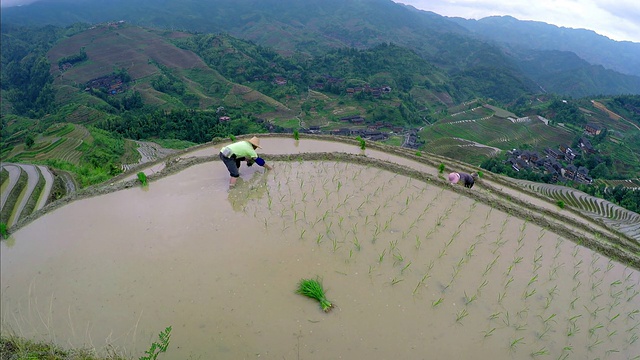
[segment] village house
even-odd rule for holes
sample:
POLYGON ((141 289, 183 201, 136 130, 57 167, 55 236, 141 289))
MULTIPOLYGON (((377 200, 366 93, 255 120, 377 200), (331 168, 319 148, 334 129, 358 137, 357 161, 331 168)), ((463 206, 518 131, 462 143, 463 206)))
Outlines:
POLYGON ((577 170, 575 180, 580 182, 589 184, 592 183, 593 179, 588 175, 588 170, 586 167, 580 166, 577 170))
POLYGON ((577 172, 577 168, 573 165, 571 164, 564 168, 563 175, 566 178, 572 180, 575 178, 577 172))
POLYGON ((589 154, 595 154, 597 151, 593 147, 591 143, 587 138, 583 137, 581 137, 578 143, 582 151, 585 152, 589 154))
POLYGON ((585 132, 590 135, 599 135, 602 131, 603 130, 600 126, 595 124, 590 123, 586 125, 585 126, 585 132))
POLYGON ((545 148, 545 153, 549 156, 555 159, 560 159, 564 158, 564 155, 560 152, 554 149, 548 148, 546 150, 545 148))
POLYGON ((287 81, 284 77, 278 76, 274 79, 274 83, 277 85, 281 85, 280 86, 288 84, 287 83, 287 81))

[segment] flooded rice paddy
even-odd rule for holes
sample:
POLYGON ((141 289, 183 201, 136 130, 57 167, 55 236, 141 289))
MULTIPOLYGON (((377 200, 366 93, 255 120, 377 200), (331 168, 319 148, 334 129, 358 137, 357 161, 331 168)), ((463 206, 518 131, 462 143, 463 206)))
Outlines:
POLYGON ((523 358, 584 359, 633 359, 640 356, 640 273, 608 259, 535 224, 494 209, 458 192, 370 166, 335 161, 275 162, 275 171, 264 173, 260 167, 242 168, 243 178, 234 189, 227 191, 228 174, 221 162, 204 163, 152 182, 148 189, 132 188, 73 202, 43 216, 13 234, 14 240, 1 244, 2 331, 74 346, 91 346, 103 353, 111 346, 137 358, 167 325, 173 328, 167 359, 367 359, 506 359, 523 358), (323 313, 316 301, 294 294, 299 279, 321 277, 328 298, 337 306, 330 314, 323 313))

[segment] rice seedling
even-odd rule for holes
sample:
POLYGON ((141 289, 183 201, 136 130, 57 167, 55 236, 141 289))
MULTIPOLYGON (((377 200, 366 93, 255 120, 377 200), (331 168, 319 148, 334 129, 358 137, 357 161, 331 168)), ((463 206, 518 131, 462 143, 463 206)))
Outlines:
POLYGON ((470 304, 478 298, 478 294, 477 293, 470 297, 466 294, 466 291, 464 291, 464 297, 465 305, 469 305, 470 304))
POLYGON ((404 257, 402 255, 399 251, 395 251, 397 252, 393 253, 394 261, 394 266, 398 264, 403 262, 404 261, 404 257))
POLYGON ((466 308, 463 308, 463 309, 457 312, 456 315, 456 321, 457 323, 461 323, 462 319, 469 315, 469 314, 466 308))
POLYGON ((361 245, 359 241, 357 236, 354 235, 354 239, 353 242, 352 242, 356 250, 360 251, 361 249, 361 245))
POLYGON ((365 150, 366 148, 366 143, 364 139, 361 137, 359 136, 355 139, 359 142, 359 146, 361 150, 365 150))
POLYGON ((379 256, 378 262, 381 263, 382 263, 386 254, 386 250, 385 248, 379 256))
POLYGON ((588 351, 590 352, 594 350, 594 348, 598 346, 603 343, 603 340, 599 339, 600 338, 596 336, 596 338, 594 342, 589 344, 587 347, 588 351))
POLYGON ((526 300, 532 296, 535 295, 536 291, 536 289, 533 289, 529 291, 525 291, 523 294, 523 299, 526 300))
POLYGON ((295 291, 299 294, 318 300, 323 311, 328 312, 333 308, 333 304, 326 299, 325 292, 323 288, 322 283, 317 279, 301 279, 298 284, 298 289, 295 291))
POLYGON ((580 332, 580 328, 577 326, 575 322, 571 322, 567 330, 567 334, 565 334, 569 337, 575 336, 576 334, 580 332))
POLYGON ((483 331, 484 337, 485 338, 492 336, 493 334, 496 329, 495 327, 489 330, 485 331, 483 331))
POLYGON ((549 350, 545 348, 547 347, 542 347, 542 348, 536 351, 531 353, 530 355, 533 357, 548 355, 549 355, 549 350))
POLYGON ((335 252, 341 247, 338 245, 338 241, 335 237, 333 240, 332 238, 332 251, 335 252))
POLYGON ((411 266, 412 262, 410 262, 406 264, 401 270, 401 274, 405 273, 403 272, 405 271, 411 266))
POLYGON ((393 278, 391 282, 391 285, 394 285, 404 280, 405 279, 399 278, 401 279, 395 278, 393 278))
POLYGON ((526 323, 524 324, 516 324, 515 323, 514 328, 516 331, 520 331, 527 330, 527 325, 526 323))
POLYGON ((146 175, 144 172, 138 172, 137 174, 137 178, 139 182, 140 182, 143 187, 146 187, 148 184, 147 176, 146 175))
POLYGON ((444 300, 445 299, 441 297, 436 300, 432 301, 432 308, 435 308, 441 304, 444 300))
POLYGON ((519 337, 521 338, 517 338, 511 341, 510 340, 509 347, 511 351, 515 350, 518 345, 521 344, 525 344, 523 340, 524 340, 524 337, 519 337))
POLYGON ((294 129, 293 134, 294 140, 299 140, 299 133, 298 129, 294 129))

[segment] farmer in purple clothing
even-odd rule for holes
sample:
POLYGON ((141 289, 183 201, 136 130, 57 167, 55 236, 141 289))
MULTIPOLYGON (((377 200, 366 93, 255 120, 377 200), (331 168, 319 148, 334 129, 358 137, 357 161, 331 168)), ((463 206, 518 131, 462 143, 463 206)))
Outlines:
POLYGON ((258 156, 255 150, 260 147, 258 138, 255 136, 248 140, 242 140, 226 146, 221 149, 219 156, 229 171, 230 175, 229 187, 233 187, 236 183, 239 176, 239 168, 242 161, 246 161, 248 166, 252 166, 254 162, 260 166, 265 167, 268 171, 273 168, 258 156))
POLYGON ((453 172, 449 174, 448 179, 452 184, 455 184, 462 180, 465 187, 470 188, 472 188, 478 175, 475 173, 470 174, 462 172, 453 172))

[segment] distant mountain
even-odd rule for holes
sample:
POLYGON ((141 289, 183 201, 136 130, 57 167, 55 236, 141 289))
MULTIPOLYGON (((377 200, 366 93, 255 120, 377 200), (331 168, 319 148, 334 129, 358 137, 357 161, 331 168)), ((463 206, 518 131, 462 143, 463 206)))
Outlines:
POLYGON ((589 30, 560 27, 542 22, 530 21, 522 21, 509 16, 493 16, 478 20, 457 18, 449 18, 454 22, 487 39, 507 44, 535 50, 556 50, 573 52, 581 58, 592 64, 601 65, 609 69, 625 74, 640 76, 640 43, 625 41, 615 41, 589 30))
MULTIPOLYGON (((526 59, 532 55, 526 50, 541 50, 545 49, 517 48, 516 44, 510 47, 477 32, 467 23, 385 0, 136 0, 89 1, 85 0, 52 0, 37 2, 27 6, 2 9, 1 19, 3 24, 37 25, 52 24, 65 26, 76 22, 97 23, 116 20, 122 20, 142 26, 205 33, 225 33, 272 48, 285 55, 301 52, 314 56, 321 56, 331 49, 344 48, 368 49, 384 43, 391 43, 411 49, 427 61, 448 72, 449 76, 463 82, 460 87, 485 93, 488 98, 500 93, 499 101, 508 101, 524 92, 537 92, 541 89, 550 89, 565 96, 640 93, 640 78, 629 77, 597 67, 590 68, 591 64, 600 64, 574 57, 571 73, 562 75, 573 80, 564 87, 564 82, 553 82, 557 68, 529 67, 526 59), (601 80, 612 76, 616 79, 611 81, 601 80)), ((555 58, 555 53, 547 53, 549 63, 567 62, 568 57, 555 58)), ((573 41, 585 41, 572 36, 573 41)))

